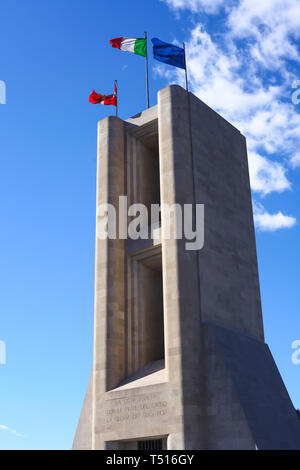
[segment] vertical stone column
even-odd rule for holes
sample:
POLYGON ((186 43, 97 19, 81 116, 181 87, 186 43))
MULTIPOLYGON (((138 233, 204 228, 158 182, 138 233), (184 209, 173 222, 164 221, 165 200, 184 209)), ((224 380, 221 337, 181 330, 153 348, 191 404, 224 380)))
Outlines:
MULTIPOLYGON (((192 449, 199 448, 201 421, 201 321, 198 273, 198 251, 186 251, 185 240, 174 240, 174 227, 173 225, 170 239, 166 239, 168 229, 166 212, 162 206, 162 243, 164 303, 166 350, 166 363, 170 387, 178 390, 176 410, 172 418, 175 431, 169 436, 168 445, 169 449, 192 449)), ((189 121, 189 112, 188 95, 181 87, 173 85, 158 92, 159 143, 161 198, 161 203, 171 205, 178 203, 183 210, 184 204, 194 204, 193 171, 189 121)))
POLYGON ((119 195, 124 195, 124 122, 116 117, 109 117, 99 122, 98 129, 98 157, 97 180, 97 209, 100 204, 111 203, 116 209, 117 230, 116 239, 99 240, 96 229, 95 278, 94 363, 93 378, 93 449, 100 449, 104 447, 100 434, 103 430, 103 425, 100 418, 101 408, 103 404, 105 392, 116 386, 124 377, 125 364, 124 357, 124 241, 118 238, 118 209, 119 195))

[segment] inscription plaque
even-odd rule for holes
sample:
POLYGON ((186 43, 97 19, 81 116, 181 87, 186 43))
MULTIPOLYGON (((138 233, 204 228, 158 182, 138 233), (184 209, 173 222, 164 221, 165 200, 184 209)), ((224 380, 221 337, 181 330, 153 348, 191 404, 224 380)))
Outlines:
POLYGON ((105 427, 108 431, 111 426, 124 422, 142 420, 152 418, 160 418, 167 415, 168 407, 167 401, 161 398, 160 393, 153 393, 145 395, 138 395, 131 397, 106 400, 104 410, 104 419, 105 427))

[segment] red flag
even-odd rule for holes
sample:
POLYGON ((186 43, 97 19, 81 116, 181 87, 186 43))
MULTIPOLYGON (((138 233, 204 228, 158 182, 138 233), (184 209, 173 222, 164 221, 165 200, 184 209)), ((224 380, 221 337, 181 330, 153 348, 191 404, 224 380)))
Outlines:
POLYGON ((89 97, 89 102, 94 103, 92 104, 97 104, 99 103, 105 105, 110 105, 117 106, 117 88, 115 83, 115 87, 114 94, 108 95, 102 95, 95 92, 95 90, 93 90, 89 97))
POLYGON ((112 39, 109 41, 112 46, 112 47, 121 49, 121 44, 124 38, 122 37, 118 37, 120 38, 116 38, 112 39))

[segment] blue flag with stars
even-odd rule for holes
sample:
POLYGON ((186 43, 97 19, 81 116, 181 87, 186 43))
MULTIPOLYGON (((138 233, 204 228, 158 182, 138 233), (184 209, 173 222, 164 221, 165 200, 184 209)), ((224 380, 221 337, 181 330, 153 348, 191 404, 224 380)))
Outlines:
POLYGON ((152 38, 153 48, 153 57, 157 60, 173 66, 175 66, 184 69, 186 68, 185 57, 185 53, 184 49, 179 47, 172 44, 166 43, 162 41, 157 38, 152 38))

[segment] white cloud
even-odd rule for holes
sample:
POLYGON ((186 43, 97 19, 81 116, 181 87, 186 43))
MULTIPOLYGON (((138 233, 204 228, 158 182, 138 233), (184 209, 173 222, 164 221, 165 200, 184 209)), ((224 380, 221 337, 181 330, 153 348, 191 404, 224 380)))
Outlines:
POLYGON ((26 436, 14 430, 9 428, 8 426, 1 424, 0 425, 0 430, 3 430, 8 432, 13 435, 17 437, 24 437, 26 436))
POLYGON ((263 195, 266 195, 274 191, 277 192, 281 192, 287 190, 291 188, 291 184, 286 177, 286 169, 278 162, 274 162, 266 158, 255 152, 248 152, 249 165, 249 169, 251 186, 253 190, 259 192, 263 195))
MULTIPOLYGON (((244 74, 241 69, 247 66, 244 57, 240 57, 236 48, 232 44, 226 51, 214 42, 202 25, 198 25, 192 30, 187 46, 188 65, 191 88, 197 96, 231 122, 245 134, 247 138, 249 153, 249 161, 252 189, 264 195, 274 191, 281 192, 292 187, 288 180, 285 162, 290 152, 294 152, 294 148, 300 146, 300 116, 296 112, 293 104, 279 101, 283 93, 283 88, 278 85, 265 85, 254 70, 250 69, 248 73, 244 74), (279 154, 283 157, 280 162, 275 161, 273 154, 279 154)), ((157 72, 170 78, 176 73, 176 79, 184 86, 184 79, 182 71, 157 67, 157 72)))
POLYGON ((220 6, 225 3, 225 0, 161 0, 168 4, 169 7, 176 10, 185 9, 190 9, 193 13, 199 10, 203 10, 208 13, 213 13, 217 12, 220 6))
POLYGON ((260 61, 262 65, 272 68, 282 65, 284 59, 299 60, 300 56, 297 46, 292 39, 300 37, 299 22, 299 0, 237 0, 233 1, 227 0, 160 0, 176 11, 183 9, 188 9, 195 13, 203 11, 208 14, 217 14, 222 6, 227 13, 227 18, 228 38, 245 38, 254 41, 249 48, 250 55, 256 60, 260 61))
POLYGON ((297 32, 299 24, 299 4, 298 0, 238 0, 232 9, 229 16, 229 24, 235 35, 243 36, 256 35, 259 31, 263 31, 262 24, 264 27, 277 25, 281 28, 286 27, 290 32, 300 34, 297 32))
POLYGON ((299 52, 294 39, 299 37, 299 0, 241 0, 230 12, 228 19, 228 23, 229 35, 234 38, 245 38, 254 40, 253 44, 249 49, 250 55, 256 60, 260 61, 263 66, 273 70, 284 65, 285 59, 300 60, 299 52))
POLYGON ((291 216, 285 215, 280 211, 276 213, 272 214, 268 213, 262 205, 258 203, 254 203, 254 221, 256 226, 258 230, 263 231, 275 231, 279 229, 285 228, 289 228, 293 227, 296 223, 296 219, 291 216))
POLYGON ((10 430, 10 433, 15 436, 18 437, 25 437, 23 434, 19 433, 18 432, 14 430, 10 430))
MULTIPOLYGON (((193 93, 233 124, 246 136, 249 156, 249 165, 252 190, 264 197, 273 192, 280 192, 291 189, 288 173, 289 169, 300 167, 300 114, 291 99, 293 91, 292 85, 296 77, 292 69, 286 65, 286 58, 300 62, 299 52, 296 45, 296 39, 300 37, 299 0, 240 0, 235 2, 184 0, 162 0, 174 9, 188 8, 195 13, 193 20, 193 27, 186 42, 187 59, 190 87, 193 93), (223 4, 224 8, 224 28, 213 35, 199 20, 196 12, 215 14, 223 4)), ((165 66, 157 66, 156 71, 161 75, 184 86, 184 74, 181 70, 165 66)), ((273 221, 289 220, 281 213, 271 215, 273 221)))
POLYGON ((293 155, 292 156, 290 161, 293 168, 300 167, 300 152, 298 152, 293 155))

